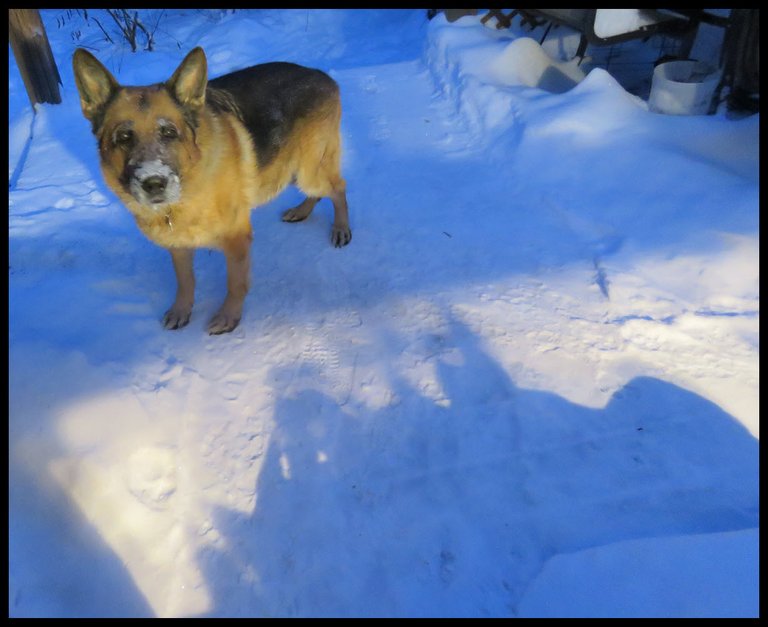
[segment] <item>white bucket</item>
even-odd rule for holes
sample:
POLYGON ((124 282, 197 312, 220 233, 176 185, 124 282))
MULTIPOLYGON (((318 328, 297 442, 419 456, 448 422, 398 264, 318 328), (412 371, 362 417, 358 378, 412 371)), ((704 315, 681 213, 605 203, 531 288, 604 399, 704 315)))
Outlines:
POLYGON ((715 91, 719 82, 720 74, 717 70, 708 64, 693 60, 682 60, 661 63, 654 70, 649 101, 650 110, 659 113, 681 115, 698 115, 707 114, 715 91))

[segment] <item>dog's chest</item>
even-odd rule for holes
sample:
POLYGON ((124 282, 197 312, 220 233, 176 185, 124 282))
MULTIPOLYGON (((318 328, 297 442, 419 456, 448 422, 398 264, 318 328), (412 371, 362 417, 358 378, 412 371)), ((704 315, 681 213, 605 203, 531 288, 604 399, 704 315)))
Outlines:
POLYGON ((219 234, 214 232, 209 228, 205 228, 201 220, 189 215, 175 207, 151 213, 133 213, 138 226, 145 236, 158 245, 168 248, 175 248, 180 247, 189 248, 216 247, 219 239, 219 234))

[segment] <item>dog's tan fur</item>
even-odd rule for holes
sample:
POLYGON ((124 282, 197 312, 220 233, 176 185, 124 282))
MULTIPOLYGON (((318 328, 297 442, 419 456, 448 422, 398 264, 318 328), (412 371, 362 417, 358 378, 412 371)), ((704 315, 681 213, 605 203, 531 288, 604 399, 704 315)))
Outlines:
POLYGON ((351 239, 344 181, 340 172, 341 149, 339 132, 341 108, 337 87, 309 103, 306 111, 295 119, 270 161, 259 158, 256 145, 233 97, 225 91, 206 89, 207 71, 204 53, 198 47, 189 54, 166 84, 138 87, 122 87, 91 54, 78 49, 73 62, 84 115, 91 121, 98 140, 101 167, 105 180, 132 213, 140 230, 151 240, 170 251, 178 282, 177 298, 163 320, 166 328, 178 328, 188 323, 194 298, 193 250, 201 247, 221 249, 227 257, 227 298, 209 325, 209 333, 229 332, 237 326, 248 286, 251 233, 250 210, 276 196, 293 181, 308 197, 303 203, 282 215, 285 221, 304 220, 321 197, 331 197, 335 209, 332 242, 343 247, 351 239), (180 197, 154 205, 136 196, 126 182, 126 172, 142 159, 149 163, 156 152, 164 170, 178 175, 180 197), (158 126, 176 128, 177 137, 158 139, 158 126), (129 129, 130 149, 116 139, 123 129, 129 129), (220 107, 205 102, 215 97, 220 107))

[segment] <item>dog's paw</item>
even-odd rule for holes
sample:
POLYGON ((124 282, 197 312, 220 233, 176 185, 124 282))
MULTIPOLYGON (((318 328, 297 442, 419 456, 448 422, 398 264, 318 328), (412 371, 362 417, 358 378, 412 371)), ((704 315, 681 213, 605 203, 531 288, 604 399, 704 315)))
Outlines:
POLYGON ((282 221, 287 222, 299 222, 304 220, 309 216, 309 212, 307 212, 301 205, 287 210, 283 212, 281 217, 282 221))
POLYGON ((350 229, 348 226, 340 227, 333 225, 331 233, 331 242, 334 247, 340 248, 346 246, 352 240, 352 234, 350 229))
POLYGON ((188 324, 191 316, 191 307, 179 307, 173 306, 164 315, 162 323, 164 328, 168 330, 176 330, 182 328, 188 324))
POLYGON ((240 314, 235 314, 222 310, 221 310, 215 314, 208 324, 208 331, 209 335, 216 335, 230 332, 236 328, 240 321, 240 314))

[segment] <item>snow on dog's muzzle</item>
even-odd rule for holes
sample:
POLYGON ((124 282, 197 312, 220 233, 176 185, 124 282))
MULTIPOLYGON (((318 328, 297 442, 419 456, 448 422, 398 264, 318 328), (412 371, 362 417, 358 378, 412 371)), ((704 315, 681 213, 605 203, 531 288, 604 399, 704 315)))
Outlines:
POLYGON ((156 207, 178 201, 180 196, 180 183, 178 175, 166 164, 158 160, 142 162, 132 173, 129 186, 131 193, 137 201, 144 205, 156 207))

